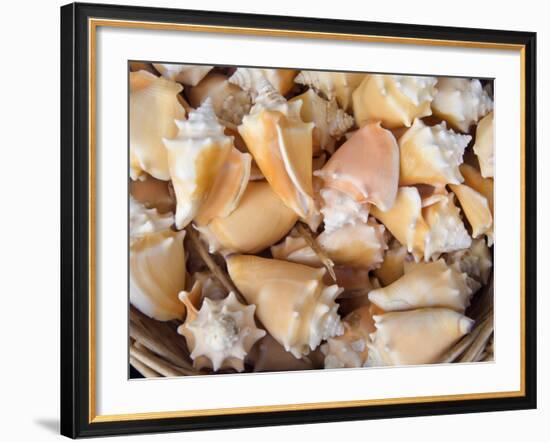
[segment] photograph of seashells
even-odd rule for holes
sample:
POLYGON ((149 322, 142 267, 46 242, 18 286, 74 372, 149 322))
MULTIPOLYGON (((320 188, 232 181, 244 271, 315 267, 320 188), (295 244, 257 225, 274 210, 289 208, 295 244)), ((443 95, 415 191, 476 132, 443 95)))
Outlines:
POLYGON ((494 355, 492 270, 493 255, 493 81, 487 79, 357 73, 137 62, 129 62, 129 310, 129 377, 163 377, 322 369, 359 368, 493 361, 494 355))

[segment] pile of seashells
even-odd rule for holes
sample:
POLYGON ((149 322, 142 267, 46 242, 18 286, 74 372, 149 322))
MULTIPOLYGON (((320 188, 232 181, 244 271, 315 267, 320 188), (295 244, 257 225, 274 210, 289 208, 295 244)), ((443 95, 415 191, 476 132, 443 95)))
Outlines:
POLYGON ((492 83, 475 79, 167 64, 130 63, 129 83, 130 175, 130 303, 151 320, 172 323, 197 374, 342 368, 440 363, 447 351, 472 331, 475 321, 467 316, 470 303, 490 282, 492 270, 494 149, 492 83))

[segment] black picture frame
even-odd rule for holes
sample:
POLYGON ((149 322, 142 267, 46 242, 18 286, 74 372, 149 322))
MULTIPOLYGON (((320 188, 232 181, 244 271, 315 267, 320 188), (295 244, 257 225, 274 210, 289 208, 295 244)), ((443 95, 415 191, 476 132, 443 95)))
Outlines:
POLYGON ((526 32, 352 21, 139 7, 74 3, 61 7, 61 433, 71 438, 108 435, 247 427, 448 414, 536 408, 536 115, 536 33, 526 32), (525 150, 524 191, 524 240, 526 245, 524 256, 525 323, 524 344, 524 387, 522 396, 354 407, 207 416, 96 422, 91 419, 89 389, 89 348, 90 336, 89 285, 90 245, 88 231, 90 221, 89 204, 90 199, 88 146, 89 134, 88 20, 92 18, 235 27, 365 35, 521 45, 524 52, 524 80, 525 116, 524 139, 525 150))

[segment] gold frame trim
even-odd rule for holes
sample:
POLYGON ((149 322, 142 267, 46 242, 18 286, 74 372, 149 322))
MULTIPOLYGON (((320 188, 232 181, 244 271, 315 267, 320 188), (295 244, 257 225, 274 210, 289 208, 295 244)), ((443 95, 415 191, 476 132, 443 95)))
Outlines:
POLYGON ((508 398, 525 396, 525 122, 525 45, 517 44, 413 38, 337 33, 323 33, 304 31, 169 23, 147 22, 90 18, 88 22, 89 50, 89 192, 89 291, 89 423, 93 423, 223 415, 234 415, 250 413, 307 410, 317 410, 335 408, 467 400, 478 399, 508 398), (520 191, 521 195, 520 258, 520 359, 520 390, 514 391, 396 398, 260 406, 142 413, 103 415, 96 415, 96 354, 95 303, 96 245, 95 239, 96 175, 95 153, 96 143, 96 126, 95 121, 96 101, 96 31, 99 26, 107 27, 217 33, 261 36, 324 39, 378 43, 475 48, 520 51, 520 99, 521 103, 520 120, 520 158, 521 176, 520 191))

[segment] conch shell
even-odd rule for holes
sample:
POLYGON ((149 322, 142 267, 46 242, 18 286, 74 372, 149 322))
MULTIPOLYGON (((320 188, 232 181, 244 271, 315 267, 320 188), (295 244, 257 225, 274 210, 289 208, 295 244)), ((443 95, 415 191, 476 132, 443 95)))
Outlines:
POLYGON ((195 86, 212 70, 213 66, 180 64, 165 64, 153 63, 153 65, 162 76, 167 79, 179 82, 185 85, 195 86))
POLYGON ((297 359, 292 354, 288 352, 270 335, 266 333, 266 336, 256 343, 249 353, 248 359, 253 367, 253 372, 260 372, 308 370, 315 368, 312 363, 308 358, 297 359))
POLYGON ((289 103, 263 78, 262 87, 249 114, 243 118, 243 122, 238 129, 256 163, 265 177, 281 200, 290 208, 315 231, 320 221, 313 197, 312 176, 312 137, 313 123, 304 123, 300 117, 301 100, 289 103))
POLYGON ((175 119, 184 119, 186 114, 177 97, 182 88, 179 84, 156 76, 146 71, 139 71, 129 73, 130 82, 129 105, 130 175, 133 180, 143 177, 145 172, 160 180, 169 180, 170 176, 166 151, 163 142, 163 138, 170 138, 176 135, 178 129, 175 123, 175 119))
POLYGON ((326 270, 322 268, 318 269, 294 263, 248 255, 233 255, 227 258, 228 271, 232 280, 248 302, 257 306, 257 316, 271 335, 288 351, 297 358, 301 358, 319 346, 322 341, 343 333, 343 327, 337 312, 338 306, 334 300, 343 290, 336 285, 326 286, 322 281, 326 270))
MULTIPOLYGON (((336 265, 354 268, 370 270, 379 266, 383 259, 384 251, 387 247, 384 236, 384 227, 371 218, 368 223, 351 225, 346 225, 338 229, 329 232, 325 231, 318 236, 316 240, 320 247, 336 265)), ((288 236, 283 243, 271 247, 271 251, 274 258, 287 260, 317 267, 323 264, 315 252, 308 246, 303 238, 288 236)))
POLYGON ((178 333, 185 337, 195 367, 200 369, 206 367, 210 368, 214 371, 230 368, 240 372, 244 371, 244 360, 253 345, 266 334, 264 330, 257 328, 254 319, 255 305, 246 306, 240 303, 232 292, 224 299, 216 301, 204 297, 200 311, 196 307, 197 293, 201 286, 200 282, 196 282, 191 293, 183 291, 179 296, 187 311, 185 322, 178 327, 178 333))
POLYGON ((187 96, 191 105, 195 108, 199 107, 207 98, 211 98, 214 111, 219 118, 223 120, 237 125, 241 123, 243 116, 249 112, 251 105, 251 101, 249 95, 234 84, 230 83, 224 75, 216 73, 209 73, 197 86, 186 89, 187 96))
POLYGON ((492 264, 492 260, 490 252, 486 242, 484 238, 479 238, 472 241, 472 244, 470 248, 454 252, 448 254, 445 259, 447 263, 458 271, 468 274, 469 277, 484 285, 488 283, 491 272, 492 264))
POLYGON ((436 116, 449 122, 451 126, 467 134, 471 125, 476 123, 493 109, 493 104, 492 100, 488 94, 482 87, 480 81, 476 79, 454 78, 439 78, 437 88, 437 92, 432 103, 432 107, 433 111, 436 116))
POLYGON ((338 207, 346 207, 353 204, 362 205, 369 203, 376 205, 381 211, 387 211, 392 207, 396 199, 399 174, 399 148, 395 139, 391 132, 381 127, 379 123, 373 123, 365 126, 359 130, 339 148, 321 170, 315 172, 316 176, 322 177, 324 187, 339 191, 340 200, 347 196, 352 202, 341 204, 338 198, 334 199, 333 193, 329 193, 332 199, 325 198, 325 193, 321 192, 324 202, 322 211, 325 216, 325 224, 328 231, 348 222, 353 222, 355 217, 351 216, 349 220, 340 220, 342 213, 354 213, 338 207))
POLYGON ((297 221, 297 215, 284 204, 265 180, 256 182, 249 182, 238 205, 235 210, 225 217, 217 217, 213 219, 206 225, 196 226, 208 244, 211 253, 218 251, 224 254, 231 253, 256 253, 268 247, 278 241, 288 233, 297 221))
POLYGON ((451 309, 439 308, 427 308, 400 312, 392 312, 374 316, 376 332, 371 334, 368 346, 369 352, 367 366, 407 365, 416 365, 438 363, 443 353, 463 336, 469 333, 472 329, 474 321, 467 317, 451 309))
POLYGON ((404 263, 410 256, 406 247, 402 245, 396 240, 394 240, 386 251, 380 267, 374 270, 374 273, 383 286, 389 285, 400 278, 404 273, 404 263))
POLYGON ((296 77, 294 81, 298 84, 309 86, 326 97, 329 101, 335 99, 341 108, 345 110, 350 110, 352 103, 352 94, 365 76, 365 74, 359 73, 332 72, 316 71, 310 71, 302 70, 296 77))
POLYGON ((372 121, 380 121, 385 128, 390 129, 398 128, 403 126, 410 127, 415 118, 421 118, 433 114, 430 105, 436 92, 435 86, 437 82, 437 78, 400 75, 388 75, 370 74, 365 76, 361 83, 353 93, 353 109, 356 122, 360 127, 372 121))
POLYGON ((492 178, 483 178, 479 171, 470 165, 464 163, 460 167, 460 171, 464 178, 464 184, 465 184, 475 190, 486 198, 490 209, 492 214, 494 215, 494 211, 493 207, 494 203, 493 189, 494 185, 492 178))
POLYGON ((329 338, 325 344, 321 345, 321 350, 325 356, 325 369, 363 367, 367 361, 368 355, 368 349, 367 344, 370 334, 376 331, 370 307, 367 305, 355 310, 346 316, 342 321, 344 328, 344 332, 341 336, 329 338))
POLYGON ((178 292, 184 289, 186 277, 184 243, 185 231, 177 232, 170 230, 170 226, 175 222, 172 213, 159 215, 156 209, 147 209, 130 196, 130 254, 129 258, 130 274, 130 280, 129 287, 131 304, 143 313, 152 318, 162 321, 181 319, 185 311, 185 307, 178 301, 178 292))
POLYGON ((224 218, 231 214, 237 207, 245 191, 249 181, 252 157, 246 153, 242 153, 233 147, 228 156, 221 169, 216 176, 211 189, 206 199, 200 208, 194 220, 197 225, 205 225, 215 218, 224 218))
POLYGON ((448 266, 442 258, 434 262, 417 264, 400 278, 388 286, 371 291, 368 296, 370 301, 385 311, 398 311, 429 307, 445 307, 463 313, 469 304, 473 291, 468 282, 468 275, 448 266))
POLYGON ((334 152, 336 141, 342 137, 354 124, 354 119, 343 110, 339 109, 335 100, 328 101, 322 98, 312 89, 309 89, 302 94, 292 98, 290 102, 301 100, 302 104, 300 112, 301 117, 304 122, 312 122, 316 125, 313 130, 313 152, 315 154, 322 150, 334 152))
POLYGON ((218 123, 209 98, 195 111, 190 113, 188 121, 177 121, 179 132, 174 139, 163 139, 167 150, 171 177, 177 201, 176 220, 177 229, 183 229, 195 216, 206 199, 213 186, 214 182, 233 146, 233 138, 225 135, 223 126, 218 123))
POLYGON ((401 137, 399 141, 400 151, 400 174, 399 185, 404 186, 423 183, 435 186, 443 186, 448 183, 459 184, 464 180, 458 167, 462 164, 465 149, 472 136, 459 134, 447 129, 445 121, 433 127, 426 126, 422 120, 416 119, 411 127, 401 137))
POLYGON ((284 96, 292 89, 297 71, 288 69, 249 68, 237 68, 229 80, 233 84, 239 86, 242 90, 247 91, 250 95, 254 97, 259 93, 262 88, 262 80, 265 79, 274 87, 279 94, 284 96))
POLYGON ((481 194, 467 185, 450 185, 450 187, 457 197, 464 212, 472 228, 472 237, 477 238, 481 235, 486 234, 492 239, 492 234, 493 218, 486 198, 481 194))
POLYGON ((170 185, 168 181, 158 180, 147 174, 142 176, 140 180, 130 180, 129 185, 131 196, 137 201, 149 208, 156 208, 160 213, 173 212, 175 209, 175 199, 170 190, 170 185))
POLYGON ((482 176, 486 178, 494 176, 494 138, 493 127, 494 123, 493 112, 490 112, 480 120, 477 126, 475 143, 473 149, 478 159, 482 176))

